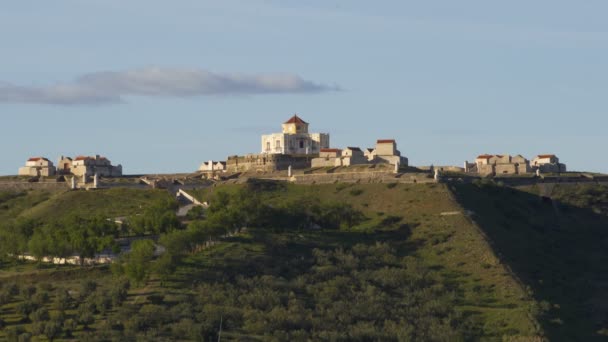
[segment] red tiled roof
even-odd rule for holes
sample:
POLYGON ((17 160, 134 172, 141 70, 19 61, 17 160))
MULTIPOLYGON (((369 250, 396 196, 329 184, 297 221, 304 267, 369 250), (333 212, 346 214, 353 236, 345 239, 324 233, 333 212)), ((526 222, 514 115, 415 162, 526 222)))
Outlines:
POLYGON ((536 157, 541 158, 550 158, 557 157, 553 154, 545 154, 543 155, 539 155, 536 157))
POLYGON ((484 154, 482 155, 480 155, 476 158, 479 159, 489 159, 493 157, 494 157, 494 155, 484 154))
POLYGON ((353 151, 360 151, 362 150, 358 147, 347 147, 347 149, 349 149, 353 151))
POLYGON ((324 148, 320 149, 320 152, 340 152, 340 149, 334 148, 324 148))
POLYGON ((78 156, 73 160, 78 161, 86 160, 92 159, 94 159, 88 156, 78 156))
POLYGON ((303 120, 295 114, 294 116, 289 119, 289 120, 284 123, 286 124, 290 124, 294 123, 299 124, 309 124, 303 120))
POLYGON ((384 143, 395 143, 395 140, 393 139, 381 139, 377 140, 377 143, 381 144, 384 143))
POLYGON ((32 157, 27 160, 29 161, 36 161, 43 160, 48 161, 48 159, 43 157, 32 157))

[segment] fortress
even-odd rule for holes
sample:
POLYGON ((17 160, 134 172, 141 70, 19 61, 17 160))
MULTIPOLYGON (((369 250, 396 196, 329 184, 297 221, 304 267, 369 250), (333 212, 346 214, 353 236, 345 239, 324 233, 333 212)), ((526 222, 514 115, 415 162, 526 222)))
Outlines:
MULTIPOLYGON (((295 114, 283 123, 281 132, 261 135, 260 153, 228 156, 226 161, 209 161, 201 164, 197 172, 214 177, 219 173, 268 172, 287 170, 306 170, 305 173, 322 173, 351 172, 355 169, 359 172, 380 172, 400 173, 401 168, 409 167, 409 161, 397 148, 397 142, 393 139, 378 139, 373 147, 363 149, 354 145, 343 148, 330 147, 330 133, 309 133, 309 123, 295 114), (361 166, 357 168, 347 168, 352 166, 361 166)), ((435 173, 435 178, 441 177, 438 173, 447 171, 465 173, 475 177, 521 175, 528 175, 544 173, 558 173, 566 172, 566 165, 560 162, 555 154, 540 154, 531 161, 521 155, 497 154, 482 154, 475 158, 475 162, 471 163, 465 160, 464 167, 447 166, 443 167, 420 167, 417 171, 435 173)), ((123 174, 121 165, 114 165, 106 158, 99 155, 93 156, 80 156, 73 158, 61 156, 56 167, 49 159, 42 157, 33 157, 28 159, 23 167, 19 168, 18 176, 26 177, 47 177, 69 175, 81 177, 85 184, 88 177, 119 177, 123 174)))
POLYGON ((366 149, 365 152, 358 147, 348 147, 344 149, 330 148, 330 133, 309 133, 309 123, 305 121, 296 114, 282 124, 282 132, 262 135, 261 140, 261 154, 249 154, 242 156, 233 155, 228 157, 225 163, 209 161, 202 164, 198 171, 209 173, 220 171, 229 172, 244 172, 249 171, 268 172, 292 169, 304 169, 324 167, 334 167, 369 164, 391 164, 397 167, 408 165, 408 161, 397 149, 396 141, 392 139, 377 140, 375 148, 366 149))

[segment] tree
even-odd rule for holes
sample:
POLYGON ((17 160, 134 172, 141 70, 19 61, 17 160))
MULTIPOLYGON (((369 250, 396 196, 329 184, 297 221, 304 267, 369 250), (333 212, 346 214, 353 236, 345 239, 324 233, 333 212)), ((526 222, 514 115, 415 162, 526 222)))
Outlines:
POLYGON ((88 326, 94 322, 94 312, 95 308, 89 303, 82 303, 78 308, 76 315, 76 319, 78 323, 83 324, 84 328, 84 329, 88 329, 88 326))
POLYGON ((22 316, 24 320, 27 320, 28 316, 38 307, 30 300, 26 300, 21 302, 16 306, 16 312, 22 316))
POLYGON ((94 257, 96 253, 100 252, 107 248, 112 248, 115 244, 115 238, 118 234, 118 226, 113 222, 111 222, 102 217, 96 217, 92 219, 84 219, 77 216, 73 216, 68 218, 64 224, 69 228, 67 234, 71 244, 71 249, 79 254, 80 262, 83 266, 85 258, 90 258, 94 257))
POLYGON ((112 300, 112 305, 115 307, 120 306, 127 298, 130 285, 129 281, 126 279, 119 279, 113 283, 112 287, 110 291, 110 296, 112 300))
POLYGON ((127 263, 125 269, 127 276, 138 284, 142 282, 149 274, 149 263, 152 259, 154 255, 154 249, 155 249, 153 241, 148 239, 138 240, 133 242, 131 246, 131 250, 128 255, 127 263))
POLYGON ((159 275, 161 281, 160 285, 164 287, 164 284, 175 271, 176 269, 176 261, 172 254, 166 251, 162 256, 158 258, 154 264, 154 268, 155 272, 159 275))
POLYGON ((50 318, 49 312, 48 311, 45 307, 41 307, 35 311, 30 314, 30 318, 33 323, 48 321, 50 318))
POLYGON ((58 289, 55 298, 55 308, 60 311, 63 311, 69 308, 71 303, 72 299, 68 291, 64 289, 58 289))

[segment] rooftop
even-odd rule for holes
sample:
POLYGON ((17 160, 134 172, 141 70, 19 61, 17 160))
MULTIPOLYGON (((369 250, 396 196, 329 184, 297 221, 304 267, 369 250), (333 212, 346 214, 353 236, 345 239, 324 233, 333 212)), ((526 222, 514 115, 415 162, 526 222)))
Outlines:
POLYGON ((287 124, 294 124, 292 123, 301 124, 309 124, 296 115, 295 113, 294 116, 289 119, 289 120, 284 123, 287 124))

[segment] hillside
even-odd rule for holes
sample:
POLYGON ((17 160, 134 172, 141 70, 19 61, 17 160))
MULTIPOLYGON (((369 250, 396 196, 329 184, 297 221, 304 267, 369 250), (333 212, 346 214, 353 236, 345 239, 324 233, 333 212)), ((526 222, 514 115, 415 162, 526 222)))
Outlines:
POLYGON ((167 191, 159 190, 142 190, 122 188, 113 188, 90 191, 70 191, 66 190, 58 191, 36 190, 14 192, 0 191, 0 222, 18 219, 25 219, 56 220, 73 215, 79 215, 92 217, 99 215, 109 218, 132 215, 141 212, 145 208, 158 200, 172 198, 167 191))
POLYGON ((492 241, 495 249, 526 285, 535 299, 540 303, 539 317, 547 336, 552 340, 589 340, 608 336, 608 300, 607 293, 608 261, 608 187, 595 185, 536 185, 517 189, 487 184, 475 185, 456 185, 451 188, 464 207, 474 212, 474 218, 492 241))
MULTIPOLYGON (((213 205, 202 220, 197 219, 184 231, 169 232, 160 242, 172 244, 167 255, 149 264, 142 283, 132 281, 128 296, 100 308, 98 299, 115 291, 122 267, 86 269, 70 266, 37 269, 34 265, 5 263, 0 270, 3 284, 38 285, 49 283, 49 302, 40 304, 52 315, 75 321, 74 335, 101 340, 142 337, 150 339, 216 340, 220 324, 224 340, 348 340, 393 339, 446 341, 478 339, 534 340, 585 340, 599 338, 606 320, 605 294, 606 194, 606 188, 583 186, 515 189, 488 184, 351 184, 297 185, 267 182, 250 182, 244 185, 220 185, 193 192, 196 197, 213 205), (257 217, 247 231, 234 236, 214 238, 218 242, 206 248, 195 247, 197 239, 204 243, 210 221, 234 214, 257 217), (60 311, 55 303, 62 290, 80 294, 86 279, 95 279, 98 288, 86 296, 73 295, 68 308, 60 311), (330 216, 340 213, 339 226, 314 219, 326 211, 330 216), (237 201, 245 201, 254 211, 243 214, 239 206, 232 208, 237 201), (86 310, 93 312, 93 320, 79 320, 86 310), (271 218, 264 218, 264 213, 273 213, 271 218), (549 193, 556 201, 544 198, 549 193)), ((77 212, 112 216, 130 215, 168 193, 160 191, 115 189, 90 192, 3 194, 0 198, 0 216, 46 219, 77 212)), ((30 331, 36 324, 21 318, 18 307, 29 300, 16 293, 0 304, 0 316, 12 335, 19 326, 30 331)))

